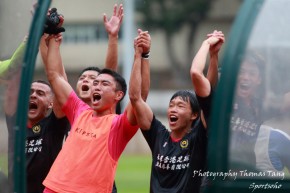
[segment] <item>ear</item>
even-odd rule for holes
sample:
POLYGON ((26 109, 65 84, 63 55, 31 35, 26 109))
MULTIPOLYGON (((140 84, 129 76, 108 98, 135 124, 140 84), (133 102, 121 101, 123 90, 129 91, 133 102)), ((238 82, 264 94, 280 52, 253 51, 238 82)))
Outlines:
POLYGON ((53 107, 53 102, 50 102, 47 108, 50 109, 54 108, 53 107))
POLYGON ((192 113, 191 118, 192 122, 193 121, 198 117, 198 113, 192 113))
POLYGON ((116 93, 115 100, 120 101, 124 95, 124 92, 122 91, 117 91, 116 93))

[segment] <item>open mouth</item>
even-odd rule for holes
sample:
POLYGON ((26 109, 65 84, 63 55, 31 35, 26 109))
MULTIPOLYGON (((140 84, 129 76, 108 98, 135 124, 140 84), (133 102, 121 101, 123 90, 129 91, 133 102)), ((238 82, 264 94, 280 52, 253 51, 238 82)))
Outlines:
POLYGON ((101 99, 101 95, 97 93, 96 92, 93 96, 93 101, 95 102, 100 100, 101 99))
POLYGON ((37 108, 37 104, 34 102, 30 102, 29 105, 29 110, 36 110, 37 108))
POLYGON ((81 90, 84 91, 88 91, 90 89, 88 85, 82 85, 81 90))
POLYGON ((179 118, 173 115, 171 115, 170 118, 170 122, 174 123, 177 122, 178 119, 179 118))
POLYGON ((250 86, 248 83, 242 83, 239 85, 242 90, 249 90, 250 86))

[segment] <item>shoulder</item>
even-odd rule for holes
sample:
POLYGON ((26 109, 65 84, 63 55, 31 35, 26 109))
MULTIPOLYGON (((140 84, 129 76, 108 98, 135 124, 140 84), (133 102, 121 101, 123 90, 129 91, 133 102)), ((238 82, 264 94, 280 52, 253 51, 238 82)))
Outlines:
POLYGON ((278 140, 289 141, 290 143, 290 136, 288 134, 281 130, 277 129, 271 129, 270 132, 270 137, 276 140, 278 140))
POLYGON ((277 146, 284 145, 282 146, 289 145, 290 145, 290 137, 288 134, 281 130, 277 129, 275 129, 271 127, 265 125, 261 125, 259 133, 258 140, 269 140, 270 147, 271 146, 277 146))

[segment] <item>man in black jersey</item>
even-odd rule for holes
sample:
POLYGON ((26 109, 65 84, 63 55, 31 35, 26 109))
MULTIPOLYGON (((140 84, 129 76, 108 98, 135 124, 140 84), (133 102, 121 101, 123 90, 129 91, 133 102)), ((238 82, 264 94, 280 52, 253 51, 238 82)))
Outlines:
MULTIPOLYGON (((141 93, 141 85, 143 84, 141 59, 138 57, 143 50, 136 43, 135 50, 135 60, 131 74, 129 95, 136 117, 137 121, 148 144, 152 153, 152 163, 151 170, 150 193, 178 193, 199 192, 201 181, 201 177, 192 176, 194 171, 204 170, 206 159, 207 138, 206 127, 206 120, 209 115, 209 108, 211 97, 211 89, 209 80, 204 78, 196 80, 206 85, 205 89, 201 91, 197 89, 197 97, 193 91, 184 90, 178 91, 171 97, 167 113, 170 130, 165 127, 154 115, 151 109, 142 98, 141 93)), ((224 40, 222 32, 214 32, 206 41, 207 50, 220 42, 221 45, 224 40)), ((192 68, 191 75, 192 77, 196 76, 194 67, 192 68)), ((215 56, 211 57, 214 61, 218 58, 215 56)), ((195 86, 196 79, 192 80, 195 86)), ((216 60, 213 64, 217 64, 216 60)), ((220 47, 217 46, 218 51, 220 47)))
MULTIPOLYGON (((62 146, 63 140, 70 127, 68 120, 65 117, 58 104, 54 99, 54 95, 50 86, 47 82, 40 80, 32 81, 30 93, 28 109, 27 120, 27 127, 19 129, 26 129, 26 142, 25 146, 26 162, 26 167, 27 193, 42 193, 44 188, 42 182, 46 176, 51 166, 62 146)), ((6 117, 6 121, 8 130, 8 166, 9 192, 13 192, 13 168, 15 136, 15 123, 17 114, 16 111, 18 99, 18 94, 21 77, 21 68, 25 51, 27 37, 25 37, 23 42, 15 52, 9 62, 8 66, 12 66, 12 71, 7 78, 8 80, 6 86, 4 104, 4 109, 6 117)))
MULTIPOLYGON (((28 112, 28 117, 26 131, 26 143, 25 147, 26 161, 27 193, 42 193, 44 188, 42 183, 61 148, 65 134, 66 134, 70 126, 68 121, 57 104, 54 100, 54 96, 50 86, 47 82, 40 80, 36 80, 31 85, 28 112)), ((8 85, 6 92, 5 102, 4 106, 9 137, 9 180, 12 182, 14 147, 14 128, 16 117, 16 110, 17 100, 13 100, 14 96, 18 93, 14 93, 19 90, 8 85), (13 98, 9 97, 13 95, 13 98)), ((20 84, 17 82, 11 82, 14 86, 20 84)))

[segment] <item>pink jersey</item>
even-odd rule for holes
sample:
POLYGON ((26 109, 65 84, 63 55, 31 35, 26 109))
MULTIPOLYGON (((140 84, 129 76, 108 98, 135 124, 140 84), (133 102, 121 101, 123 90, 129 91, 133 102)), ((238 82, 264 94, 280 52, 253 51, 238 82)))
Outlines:
POLYGON ((93 116, 94 111, 86 104, 78 98, 74 92, 72 92, 66 104, 64 105, 63 110, 70 121, 72 126, 71 131, 61 151, 60 152, 43 184, 50 189, 56 192, 67 193, 111 193, 118 160, 126 145, 136 132, 139 126, 131 126, 127 118, 126 113, 120 115, 112 114, 100 117, 93 116))

